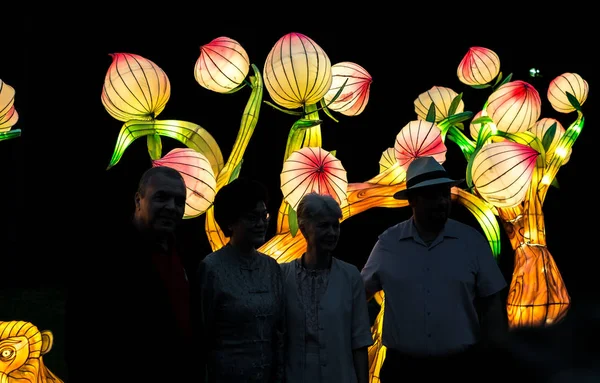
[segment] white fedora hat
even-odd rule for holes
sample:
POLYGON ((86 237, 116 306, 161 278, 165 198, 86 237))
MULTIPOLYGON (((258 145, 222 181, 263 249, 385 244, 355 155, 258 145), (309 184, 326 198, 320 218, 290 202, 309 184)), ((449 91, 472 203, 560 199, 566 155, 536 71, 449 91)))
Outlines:
POLYGON ((450 184, 450 186, 456 186, 464 181, 464 179, 457 180, 451 179, 442 165, 434 158, 430 156, 422 156, 413 160, 408 167, 406 181, 406 189, 396 192, 393 196, 395 199, 404 200, 408 198, 407 196, 410 191, 429 186, 444 184, 450 184))

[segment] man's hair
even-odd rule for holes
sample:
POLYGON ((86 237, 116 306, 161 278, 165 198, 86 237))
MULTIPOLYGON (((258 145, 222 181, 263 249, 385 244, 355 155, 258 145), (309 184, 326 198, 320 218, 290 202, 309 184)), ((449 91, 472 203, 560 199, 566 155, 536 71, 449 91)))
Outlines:
POLYGON ((268 202, 268 193, 266 187, 259 181, 242 177, 238 178, 221 188, 215 196, 213 204, 215 217, 217 223, 226 237, 230 237, 232 233, 229 229, 229 225, 233 224, 246 214, 254 209, 257 203, 262 201, 266 205, 268 202))
POLYGON ((158 174, 162 174, 168 177, 179 179, 183 181, 183 177, 177 170, 167 166, 157 166, 148 169, 143 173, 139 181, 137 192, 143 197, 144 197, 147 188, 153 176, 158 174))
POLYGON ((343 217, 342 211, 337 201, 329 195, 322 195, 313 192, 305 195, 301 200, 297 208, 297 216, 299 224, 306 221, 312 221, 316 216, 321 215, 331 216, 340 219, 343 217))

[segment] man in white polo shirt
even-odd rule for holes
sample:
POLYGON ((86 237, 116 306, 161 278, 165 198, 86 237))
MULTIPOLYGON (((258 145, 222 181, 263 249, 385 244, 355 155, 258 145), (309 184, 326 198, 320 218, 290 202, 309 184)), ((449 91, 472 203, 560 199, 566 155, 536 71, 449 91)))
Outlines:
POLYGON ((408 200, 413 212, 412 217, 391 227, 380 235, 361 273, 365 284, 367 300, 382 289, 385 295, 382 341, 388 350, 380 375, 381 383, 397 382, 403 376, 419 376, 421 380, 442 376, 448 379, 458 378, 463 382, 474 378, 477 367, 473 362, 480 349, 503 339, 507 329, 507 319, 501 293, 507 284, 484 236, 474 228, 449 218, 451 203, 451 188, 463 181, 450 179, 444 168, 432 157, 425 156, 414 159, 407 169, 406 189, 395 194, 394 198, 408 200))

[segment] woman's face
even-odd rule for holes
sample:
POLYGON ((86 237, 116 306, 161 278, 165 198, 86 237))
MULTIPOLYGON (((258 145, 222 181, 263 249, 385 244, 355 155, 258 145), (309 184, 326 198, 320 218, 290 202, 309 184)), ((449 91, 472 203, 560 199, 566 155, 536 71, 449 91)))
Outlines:
POLYGON ((340 234, 340 222, 338 218, 329 214, 318 214, 312 219, 304 221, 301 229, 308 245, 317 249, 317 252, 321 252, 330 253, 336 248, 340 234))
POLYGON ((256 203, 254 208, 241 216, 232 227, 232 238, 238 243, 245 243, 250 245, 255 248, 260 246, 265 242, 266 232, 270 218, 265 204, 262 200, 256 203))

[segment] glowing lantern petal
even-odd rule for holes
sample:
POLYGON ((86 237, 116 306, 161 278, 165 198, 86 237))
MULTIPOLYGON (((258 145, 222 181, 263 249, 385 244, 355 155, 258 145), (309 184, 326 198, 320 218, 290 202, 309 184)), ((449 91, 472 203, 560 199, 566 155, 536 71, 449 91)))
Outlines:
POLYGON ((284 163, 282 171, 280 175, 281 185, 281 189, 285 200, 290 204, 293 209, 296 209, 299 202, 304 195, 311 192, 315 192, 323 195, 328 194, 332 196, 340 205, 346 201, 348 184, 346 171, 339 160, 329 152, 319 147, 305 147, 292 153, 284 163))
POLYGON ((177 148, 172 150, 160 159, 153 161, 153 166, 167 166, 177 170, 183 176, 186 186, 187 191, 186 196, 186 206, 184 214, 184 218, 194 218, 204 213, 213 203, 216 192, 216 179, 210 163, 206 157, 201 153, 189 148, 177 148))
POLYGON ((291 32, 285 35, 279 39, 268 54, 264 67, 264 85, 273 101, 284 108, 295 109, 307 105, 317 104, 331 88, 332 78, 332 72, 330 60, 322 48, 311 39, 303 34, 291 32))
POLYGON ((392 146, 391 148, 386 149, 382 154, 379 161, 379 172, 381 173, 393 166, 397 161, 397 160, 395 156, 395 150, 392 146))
POLYGON ((529 129, 539 118, 541 111, 541 100, 538 91, 530 84, 520 80, 505 83, 501 86, 489 96, 486 111, 495 123, 498 130, 503 132, 514 133, 525 131, 529 129))
POLYGON ((102 103, 109 114, 116 119, 125 122, 133 119, 142 120, 151 120, 155 118, 161 113, 170 97, 170 82, 164 71, 152 61, 138 55, 125 53, 110 54, 113 60, 106 74, 101 97, 102 103))
POLYGON ((14 126, 18 120, 18 114, 15 109, 14 106, 15 89, 9 85, 0 80, 0 132, 5 132, 10 130, 12 126, 14 126))
POLYGON ((500 61, 498 55, 490 49, 482 47, 471 47, 461 61, 457 70, 457 75, 460 81, 465 84, 471 86, 488 84, 498 76, 500 69, 500 61))
POLYGON ((364 68, 357 64, 350 62, 343 62, 335 64, 331 67, 332 73, 332 82, 331 87, 324 97, 326 103, 330 109, 338 112, 344 115, 351 116, 359 115, 365 108, 369 100, 370 86, 372 82, 372 77, 364 68), (340 95, 333 103, 329 104, 342 86, 346 83, 340 95))
POLYGON ((250 61, 246 51, 237 41, 227 37, 220 37, 213 39, 210 43, 203 45, 200 49, 201 53, 195 64, 194 75, 197 82, 204 88, 220 93, 227 93, 236 88, 244 81, 249 71, 250 61))
MULTIPOLYGON (((414 107, 419 119, 426 119, 431 104, 434 103, 436 112, 435 123, 440 121, 448 116, 451 103, 458 94, 450 88, 438 86, 434 86, 429 90, 420 94, 414 102, 414 107)), ((455 113, 460 113, 464 111, 464 103, 461 99, 456 109, 455 113)))
POLYGON ((395 153, 395 157, 402 168, 407 169, 409 163, 417 157, 426 156, 432 156, 441 164, 445 162, 447 149, 441 137, 441 131, 434 123, 423 120, 416 120, 410 122, 400 130, 396 137, 394 149, 395 153))
POLYGON ((575 73, 564 73, 551 81, 548 88, 547 96, 550 103, 555 110, 561 113, 569 113, 575 110, 567 98, 566 92, 571 93, 578 101, 581 106, 586 100, 588 95, 589 89, 588 83, 579 75, 575 73))
MULTIPOLYGON (((546 163, 549 163, 552 159, 557 150, 557 146, 559 142, 561 137, 565 134, 565 130, 561 123, 557 120, 553 118, 542 118, 529 130, 537 136, 542 143, 544 138, 550 127, 555 123, 556 125, 553 136, 550 138, 546 138, 551 140, 547 148, 546 153, 546 163)), ((562 154, 564 156, 563 165, 567 163, 570 158, 572 152, 572 148, 569 148, 569 150, 562 154)))
POLYGON ((476 155, 472 165, 472 179, 478 193, 487 201, 497 207, 512 207, 522 202, 525 198, 536 163, 538 152, 529 146, 509 141, 486 144, 476 155))

